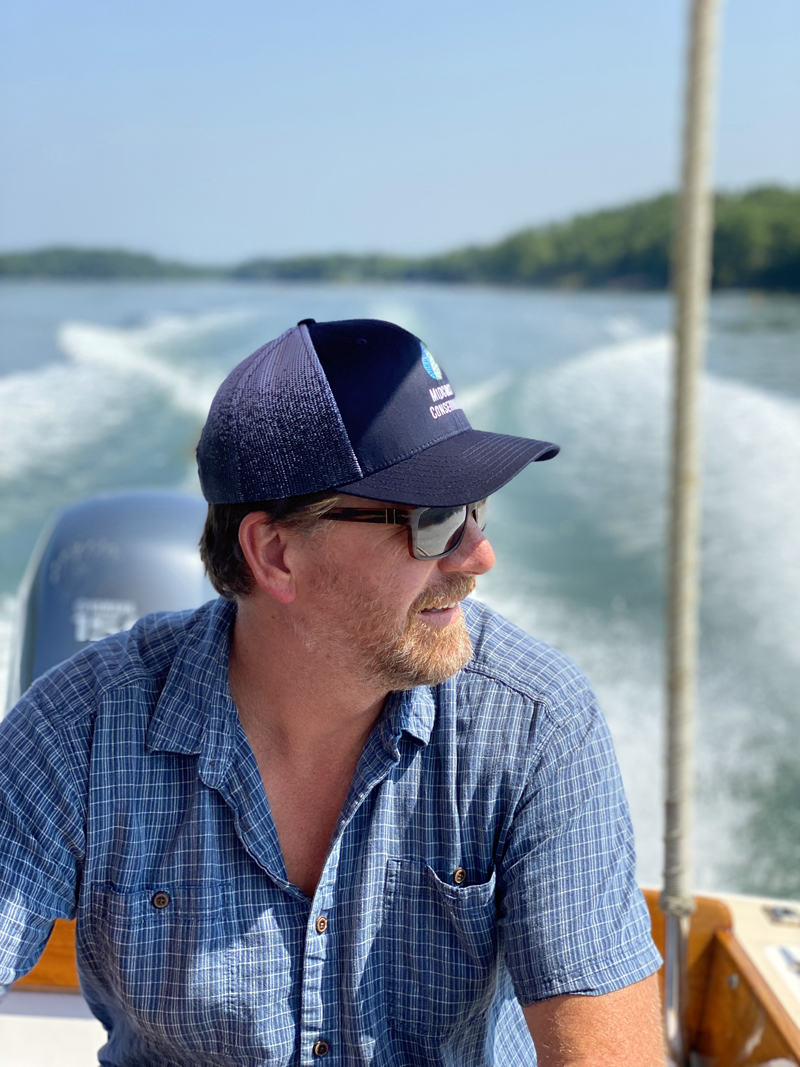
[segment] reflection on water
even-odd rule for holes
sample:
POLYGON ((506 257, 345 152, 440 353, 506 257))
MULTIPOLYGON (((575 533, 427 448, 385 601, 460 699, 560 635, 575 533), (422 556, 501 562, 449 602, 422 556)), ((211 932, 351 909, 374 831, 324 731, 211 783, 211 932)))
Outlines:
MULTIPOLYGON (((663 294, 538 293, 426 286, 180 285, 3 285, 0 292, 0 663, 10 638, 12 597, 36 533, 50 510, 99 489, 174 485, 198 491, 192 455, 210 398, 225 373, 245 355, 301 318, 383 317, 399 322, 421 335, 444 366, 475 426, 559 441, 564 450, 554 462, 529 468, 494 499, 489 529, 499 565, 479 586, 480 595, 530 631, 564 649, 587 671, 601 698, 615 737, 637 829, 642 880, 660 881, 664 533, 667 468, 670 304, 663 294)), ((799 497, 800 300, 736 295, 714 298, 705 397, 704 569, 698 760, 698 879, 701 885, 800 894, 798 771, 786 753, 800 751, 797 634, 800 622, 799 497)))

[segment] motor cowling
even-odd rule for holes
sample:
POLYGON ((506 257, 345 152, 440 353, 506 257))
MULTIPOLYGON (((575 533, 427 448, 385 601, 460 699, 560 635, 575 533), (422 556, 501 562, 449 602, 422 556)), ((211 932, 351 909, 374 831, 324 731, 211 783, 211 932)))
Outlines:
POLYGON ((205 575, 197 548, 207 511, 203 499, 173 492, 140 491, 93 497, 66 508, 44 532, 32 556, 19 594, 19 620, 11 662, 8 708, 45 671, 101 637, 130 628, 139 617, 154 612, 195 608, 217 595, 205 575))

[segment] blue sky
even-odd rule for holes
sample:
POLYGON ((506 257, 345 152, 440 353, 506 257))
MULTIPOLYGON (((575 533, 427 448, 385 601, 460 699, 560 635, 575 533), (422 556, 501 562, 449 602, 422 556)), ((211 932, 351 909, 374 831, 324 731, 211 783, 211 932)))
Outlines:
MULTIPOLYGON (((686 0, 494 0, 491 5, 470 0, 293 0, 227 0, 226 4, 194 0, 28 0, 6 4, 0 19, 0 248, 28 248, 53 243, 128 247, 200 261, 229 262, 253 255, 341 250, 427 252, 496 239, 518 228, 653 194, 676 185, 688 9, 686 0)), ((737 189, 767 180, 800 185, 800 3, 796 0, 730 0, 723 6, 716 164, 716 185, 737 189)))

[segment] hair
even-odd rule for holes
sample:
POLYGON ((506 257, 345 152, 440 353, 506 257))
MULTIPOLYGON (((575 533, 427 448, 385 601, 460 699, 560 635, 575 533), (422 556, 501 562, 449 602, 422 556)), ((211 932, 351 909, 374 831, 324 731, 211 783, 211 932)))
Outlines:
POLYGON ((293 496, 281 499, 242 503, 216 504, 210 503, 204 529, 199 544, 201 557, 210 581, 219 594, 229 600, 247 596, 252 591, 254 580, 252 572, 244 556, 239 540, 239 529, 244 517, 253 512, 266 512, 265 522, 311 534, 316 527, 318 521, 329 510, 336 506, 339 496, 332 489, 320 492, 293 496))

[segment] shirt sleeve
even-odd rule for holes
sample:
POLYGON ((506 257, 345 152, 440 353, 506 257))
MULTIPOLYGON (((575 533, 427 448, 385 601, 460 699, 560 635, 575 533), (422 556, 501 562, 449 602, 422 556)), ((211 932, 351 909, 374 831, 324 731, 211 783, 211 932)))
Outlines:
POLYGON ((0 987, 7 986, 31 969, 44 949, 55 918, 74 918, 85 847, 85 798, 81 803, 76 785, 76 761, 70 757, 71 738, 66 738, 58 716, 36 688, 28 692, 0 724, 0 920, 0 987))
POLYGON ((539 722, 527 783, 515 811, 500 871, 500 916, 506 962, 518 999, 523 1005, 562 994, 600 995, 630 985, 654 972, 662 962, 651 938, 648 913, 635 878, 635 855, 631 823, 614 750, 605 720, 587 688, 570 713, 556 717, 545 708, 539 722))

